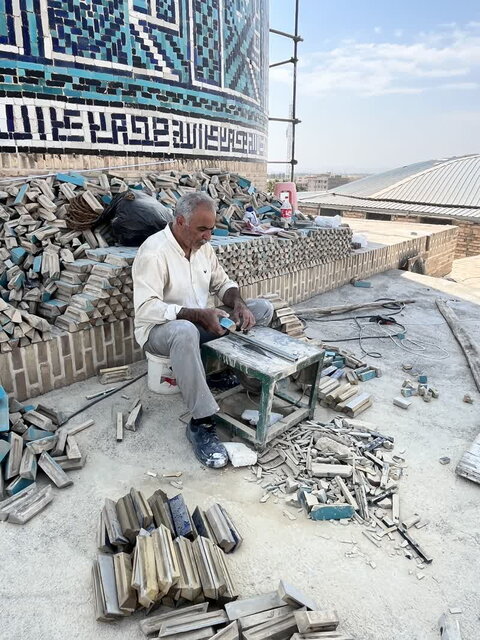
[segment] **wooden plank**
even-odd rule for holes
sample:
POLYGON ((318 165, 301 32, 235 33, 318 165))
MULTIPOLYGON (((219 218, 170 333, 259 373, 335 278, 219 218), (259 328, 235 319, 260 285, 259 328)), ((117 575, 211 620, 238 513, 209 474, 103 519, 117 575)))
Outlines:
POLYGON ((464 353, 476 384, 478 390, 480 391, 480 352, 479 348, 465 329, 457 316, 452 309, 448 306, 446 302, 440 299, 436 299, 436 304, 441 314, 442 314, 456 339, 459 343, 464 353))
POLYGON ((309 409, 301 407, 289 415, 273 424, 268 431, 267 437, 267 441, 269 441, 280 435, 292 426, 293 426, 309 416, 309 409))

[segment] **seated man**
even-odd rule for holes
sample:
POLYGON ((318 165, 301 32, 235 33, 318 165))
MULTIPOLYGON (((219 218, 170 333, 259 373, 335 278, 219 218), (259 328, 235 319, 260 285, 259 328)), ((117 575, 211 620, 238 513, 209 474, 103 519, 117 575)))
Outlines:
POLYGON ((154 355, 168 356, 184 401, 193 416, 187 427, 187 435, 199 460, 208 467, 224 467, 228 461, 227 451, 216 436, 213 417, 219 408, 208 387, 200 354, 200 344, 226 334, 218 319, 229 316, 224 310, 207 307, 209 294, 216 294, 231 311, 231 316, 240 330, 248 330, 256 324, 269 325, 274 309, 268 300, 242 301, 237 284, 228 278, 209 242, 216 220, 215 203, 205 192, 191 192, 177 201, 174 221, 163 230, 151 236, 141 245, 133 265, 135 320, 135 336, 138 343, 154 355))

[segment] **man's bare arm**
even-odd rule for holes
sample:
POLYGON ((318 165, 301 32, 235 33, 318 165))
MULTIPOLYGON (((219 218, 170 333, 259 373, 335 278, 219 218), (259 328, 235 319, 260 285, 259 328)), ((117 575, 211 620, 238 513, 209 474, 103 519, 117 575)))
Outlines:
POLYGON ((222 335, 225 333, 225 329, 219 324, 219 318, 224 317, 228 317, 228 314, 222 310, 213 308, 202 309, 198 308, 182 308, 177 315, 177 319, 182 319, 187 320, 195 324, 199 324, 206 330, 217 335, 222 335))

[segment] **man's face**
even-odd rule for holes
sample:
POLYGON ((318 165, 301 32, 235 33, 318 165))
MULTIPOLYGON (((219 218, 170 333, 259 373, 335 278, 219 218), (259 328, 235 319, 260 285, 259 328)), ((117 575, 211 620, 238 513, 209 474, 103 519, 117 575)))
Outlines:
POLYGON ((205 244, 210 241, 213 230, 215 226, 216 218, 215 212, 207 205, 199 205, 195 210, 189 222, 182 217, 178 218, 178 224, 181 230, 182 240, 186 247, 195 252, 205 244))

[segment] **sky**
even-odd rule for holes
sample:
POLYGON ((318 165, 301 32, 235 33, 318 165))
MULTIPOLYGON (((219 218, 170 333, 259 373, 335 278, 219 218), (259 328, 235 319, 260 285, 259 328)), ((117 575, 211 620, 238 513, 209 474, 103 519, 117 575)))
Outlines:
MULTIPOLYGON (((299 46, 297 116, 302 122, 297 127, 297 171, 376 172, 428 159, 480 153, 480 0, 300 0, 299 34, 305 39, 299 46)), ((292 98, 292 64, 270 69, 269 95, 270 117, 288 117, 292 98)), ((270 27, 294 33, 294 0, 270 0, 270 27)), ((269 161, 288 159, 286 124, 269 123, 269 161)), ((290 58, 294 49, 290 40, 270 33, 270 63, 290 58)), ((269 171, 281 171, 284 165, 270 164, 269 171)))

